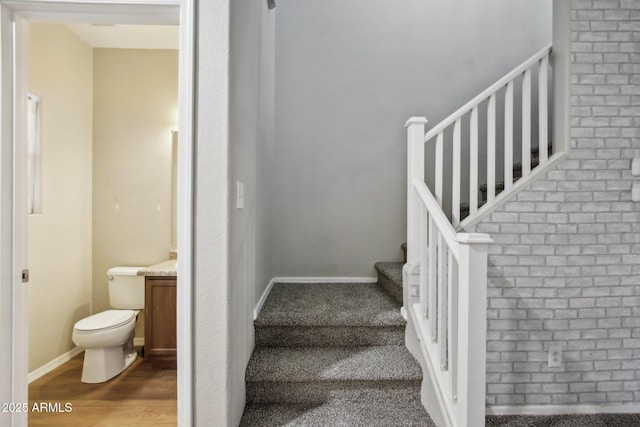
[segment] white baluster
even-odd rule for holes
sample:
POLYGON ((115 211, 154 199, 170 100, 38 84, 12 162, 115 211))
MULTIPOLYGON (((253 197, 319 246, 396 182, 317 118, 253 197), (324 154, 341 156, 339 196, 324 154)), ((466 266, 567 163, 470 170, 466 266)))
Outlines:
POLYGON ((438 300, 437 331, 439 351, 440 366, 441 370, 447 370, 447 335, 448 331, 447 324, 447 316, 448 312, 447 308, 448 286, 448 274, 447 260, 449 251, 443 236, 441 234, 439 243, 438 270, 438 300))
POLYGON ((427 209, 423 205, 421 209, 421 215, 420 215, 422 226, 420 236, 420 265, 426 268, 420 268, 419 281, 419 300, 421 313, 424 318, 428 318, 428 269, 425 267, 429 265, 429 236, 432 231, 429 229, 431 222, 427 209))
POLYGON ((527 69, 523 74, 522 89, 522 177, 524 178, 529 175, 531 168, 531 70, 527 69))
POLYGON ((487 116, 487 203, 490 203, 495 197, 496 162, 496 104, 495 93, 490 96, 488 103, 487 116))
POLYGON ((429 223, 429 248, 428 271, 428 314, 430 337, 432 341, 436 341, 436 334, 437 316, 436 312, 437 308, 437 279, 438 273, 437 258, 439 235, 440 233, 432 217, 431 216, 429 223))
POLYGON ((505 92, 505 107, 504 130, 504 190, 506 191, 512 187, 513 183, 513 104, 513 80, 507 84, 505 92))
POLYGON ((470 216, 476 213, 478 209, 478 133, 478 109, 477 106, 472 109, 470 119, 470 203, 470 216))
POLYGON ((538 91, 539 99, 538 103, 539 109, 539 165, 541 165, 547 161, 548 157, 548 103, 547 99, 548 71, 548 66, 549 56, 547 55, 540 60, 539 71, 539 76, 538 91))
POLYGON ((455 121, 453 133, 452 162, 452 223, 454 227, 458 226, 460 222, 460 202, 461 182, 460 178, 461 172, 461 126, 460 119, 455 121))
POLYGON ((448 269, 448 311, 449 315, 448 338, 448 359, 450 363, 450 382, 451 397, 454 402, 457 400, 457 393, 458 369, 457 365, 458 357, 458 271, 458 264, 451 252, 449 252, 448 269))
POLYGON ((440 206, 442 206, 443 186, 444 165, 443 148, 443 134, 442 132, 437 135, 436 139, 435 152, 435 196, 440 206))

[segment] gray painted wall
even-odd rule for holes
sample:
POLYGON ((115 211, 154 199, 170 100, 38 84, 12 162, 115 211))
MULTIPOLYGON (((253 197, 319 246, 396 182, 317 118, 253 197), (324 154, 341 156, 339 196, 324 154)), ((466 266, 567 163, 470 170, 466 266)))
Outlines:
POLYGON ((274 134, 273 106, 274 102, 274 60, 275 14, 267 10, 266 2, 250 0, 234 0, 231 4, 230 120, 229 160, 230 174, 230 297, 233 320, 229 323, 230 343, 230 371, 231 415, 232 425, 238 425, 245 403, 245 370, 254 346, 253 309, 273 275, 271 269, 271 213, 274 134), (243 181, 245 194, 244 209, 236 208, 236 184, 243 181))
POLYGON ((638 60, 640 23, 640 2, 636 0, 574 0, 572 4, 571 125, 571 149, 568 158, 476 227, 477 231, 490 233, 496 243, 490 246, 487 363, 487 404, 492 405, 524 405, 613 404, 637 406, 640 396, 640 241, 640 205, 631 201, 631 187, 640 180, 630 175, 631 158, 640 157, 640 84, 638 60), (547 367, 548 348, 553 342, 563 346, 564 362, 560 368, 547 367))
POLYGON ((198 55, 196 189, 194 318, 195 372, 194 425, 238 426, 245 402, 244 372, 254 344, 253 309, 271 277, 271 231, 274 136, 274 66, 275 14, 267 11, 266 3, 249 0, 215 0, 200 3, 198 7, 198 55), (236 183, 239 179, 245 183, 245 207, 241 210, 235 209, 236 183))
POLYGON ((476 1, 470 0, 408 0, 390 2, 385 0, 315 1, 278 2, 278 25, 276 31, 276 129, 274 234, 273 262, 274 273, 279 276, 373 276, 374 261, 401 259, 400 244, 406 240, 406 139, 403 125, 410 116, 423 115, 434 125, 538 50, 551 41, 551 1, 501 0, 476 1))

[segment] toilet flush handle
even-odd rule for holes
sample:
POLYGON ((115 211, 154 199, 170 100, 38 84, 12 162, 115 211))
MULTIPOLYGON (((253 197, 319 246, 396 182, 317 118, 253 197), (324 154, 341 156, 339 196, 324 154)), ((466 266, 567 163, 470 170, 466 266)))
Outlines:
POLYGON ((107 275, 107 279, 110 281, 113 281, 114 279, 115 278, 111 275, 107 275))

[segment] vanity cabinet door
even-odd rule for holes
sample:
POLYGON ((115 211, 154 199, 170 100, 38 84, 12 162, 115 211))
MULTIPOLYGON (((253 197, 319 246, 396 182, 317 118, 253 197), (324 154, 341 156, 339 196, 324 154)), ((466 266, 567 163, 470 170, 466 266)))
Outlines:
POLYGON ((176 358, 176 277, 147 276, 145 285, 145 357, 150 360, 153 368, 160 368, 175 369, 177 365, 176 358))

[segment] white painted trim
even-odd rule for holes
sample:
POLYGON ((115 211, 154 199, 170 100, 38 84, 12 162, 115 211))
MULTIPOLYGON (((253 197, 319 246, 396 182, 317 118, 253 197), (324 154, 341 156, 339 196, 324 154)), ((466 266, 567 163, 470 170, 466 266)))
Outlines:
POLYGON ((377 277, 276 277, 271 280, 276 283, 299 283, 303 284, 310 283, 377 283, 377 277))
MULTIPOLYGON (((14 200, 14 120, 21 120, 14 116, 13 101, 14 93, 19 94, 24 83, 20 81, 20 74, 14 76, 14 34, 12 24, 14 20, 27 19, 52 22, 126 23, 133 24, 180 24, 179 75, 179 122, 180 134, 178 171, 181 190, 178 203, 178 248, 180 252, 177 303, 178 351, 181 355, 178 362, 178 426, 193 425, 193 312, 192 308, 193 266, 193 179, 195 76, 195 0, 38 0, 0 0, 1 64, 0 100, 1 104, 0 145, 0 261, 0 376, 8 380, 0 382, 0 401, 19 402, 27 400, 27 354, 26 289, 20 282, 21 259, 20 226, 16 231, 15 212, 20 211, 21 201, 14 200)), ((26 414, 0 418, 0 426, 27 426, 26 414)), ((26 60, 26 54, 18 52, 15 63, 26 60)))
POLYGON ((529 69, 542 58, 549 54, 553 45, 549 44, 536 53, 531 57, 515 68, 506 75, 478 95, 466 104, 457 110, 433 128, 425 135, 424 141, 427 142, 435 136, 446 129, 450 125, 454 123, 458 119, 496 92, 501 88, 525 71, 529 69))
POLYGON ((442 427, 454 427, 452 414, 450 414, 441 391, 437 386, 437 382, 434 374, 433 367, 427 354, 416 327, 418 321, 410 307, 406 312, 408 314, 407 323, 405 330, 405 346, 420 365, 423 374, 423 378, 421 386, 421 402, 437 426, 442 427))
POLYGON ((622 413, 627 414, 636 413, 640 413, 640 404, 634 403, 632 404, 612 404, 590 405, 526 405, 504 406, 487 406, 487 415, 559 415, 582 414, 607 414, 622 413))
POLYGON ((143 337, 135 337, 133 342, 134 346, 139 347, 144 346, 145 340, 145 338, 143 337))
POLYGON ((261 297, 257 303, 253 313, 253 319, 256 320, 265 302, 275 283, 275 280, 272 278, 261 296, 261 297))
POLYGON ((196 41, 196 11, 195 0, 181 0, 179 20, 180 29, 179 52, 179 93, 178 150, 177 183, 179 187, 177 205, 177 250, 179 254, 176 267, 180 272, 177 278, 177 299, 176 303, 177 315, 177 351, 180 356, 177 359, 177 426, 184 427, 194 425, 194 380, 195 374, 194 361, 194 350, 193 289, 195 285, 194 268, 194 226, 195 206, 194 202, 195 178, 194 154, 195 149, 196 55, 195 49, 196 41))
POLYGON ((84 351, 84 349, 76 346, 76 347, 52 360, 44 365, 36 369, 28 374, 28 383, 30 384, 34 381, 38 379, 64 364, 76 356, 84 351))
POLYGON ((553 90, 553 150, 557 152, 570 150, 570 131, 571 125, 570 102, 571 94, 570 90, 571 58, 571 2, 563 0, 553 0, 552 26, 553 40, 553 50, 551 54, 553 90))
POLYGON ((554 166, 565 158, 568 154, 567 151, 555 154, 549 158, 548 162, 543 165, 536 167, 527 177, 519 179, 509 190, 505 190, 498 195, 493 201, 486 204, 478 210, 476 215, 467 217, 457 228, 456 232, 462 232, 472 227, 477 224, 492 213, 501 206, 511 200, 529 185, 554 166))

